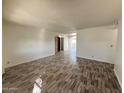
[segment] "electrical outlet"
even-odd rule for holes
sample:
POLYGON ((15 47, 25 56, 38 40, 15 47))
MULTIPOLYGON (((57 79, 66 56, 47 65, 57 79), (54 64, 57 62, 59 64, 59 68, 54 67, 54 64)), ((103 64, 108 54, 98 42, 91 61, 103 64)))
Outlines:
POLYGON ((114 45, 111 44, 110 47, 112 48, 114 45))
POLYGON ((10 61, 7 61, 7 64, 10 64, 10 61))
POLYGON ((94 56, 91 57, 94 58, 94 56))

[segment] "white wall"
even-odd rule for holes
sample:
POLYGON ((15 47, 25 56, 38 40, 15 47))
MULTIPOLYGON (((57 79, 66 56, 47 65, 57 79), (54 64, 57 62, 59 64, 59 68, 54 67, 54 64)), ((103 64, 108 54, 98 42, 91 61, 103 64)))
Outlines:
POLYGON ((68 46, 69 41, 68 40, 68 36, 64 36, 64 51, 68 51, 69 47, 68 46))
POLYGON ((77 49, 76 48, 76 35, 73 35, 73 36, 69 34, 68 34, 64 36, 64 51, 69 51, 77 49))
POLYGON ((118 35, 117 44, 117 48, 114 61, 115 63, 114 62, 115 66, 115 71, 119 81, 120 85, 122 85, 122 23, 123 22, 119 21, 118 30, 118 35))
POLYGON ((76 51, 76 35, 72 36, 69 36, 69 44, 68 42, 69 46, 69 51, 76 51))
POLYGON ((46 31, 43 29, 37 29, 32 27, 28 27, 20 25, 14 23, 4 22, 3 25, 3 67, 8 67, 12 66, 26 62, 27 62, 41 58, 52 55, 56 54, 55 53, 55 41, 54 41, 56 33, 54 32, 46 31), (8 60, 11 63, 7 64, 8 60))
POLYGON ((115 28, 113 27, 115 26, 105 26, 103 27, 98 27, 86 29, 81 30, 77 31, 77 57, 79 57, 91 59, 107 62, 113 63, 114 56, 116 48, 117 33, 117 29, 115 28), (113 47, 109 47, 112 45, 113 45, 113 47))

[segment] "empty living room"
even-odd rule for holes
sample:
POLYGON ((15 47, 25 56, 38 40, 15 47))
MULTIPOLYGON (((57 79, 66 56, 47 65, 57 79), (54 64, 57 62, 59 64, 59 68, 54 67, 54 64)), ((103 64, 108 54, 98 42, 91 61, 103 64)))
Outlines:
POLYGON ((122 0, 2 0, 2 26, 1 36, 2 46, 1 75, 2 93, 122 93, 122 0))

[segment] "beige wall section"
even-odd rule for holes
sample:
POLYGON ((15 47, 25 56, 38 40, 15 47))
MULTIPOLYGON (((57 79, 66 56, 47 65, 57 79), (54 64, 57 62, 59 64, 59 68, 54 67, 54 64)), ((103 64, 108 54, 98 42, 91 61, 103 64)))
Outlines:
POLYGON ((56 54, 55 53, 55 43, 54 39, 55 39, 56 32, 45 31, 45 29, 37 29, 32 27, 28 27, 20 25, 14 23, 4 22, 3 25, 3 64, 5 68, 8 67, 12 66, 26 62, 27 62, 38 59, 44 57, 52 55, 56 54), (8 63, 9 60, 9 65, 8 63))
POLYGON ((118 35, 117 44, 117 48, 114 61, 115 63, 115 72, 118 78, 120 85, 122 85, 122 23, 120 19, 118 27, 118 35))
POLYGON ((114 56, 116 48, 117 33, 117 29, 113 26, 105 26, 103 27, 98 27, 86 29, 81 30, 77 31, 77 56, 80 57, 91 59, 107 62, 113 63, 114 56), (111 46, 112 44, 112 48, 111 46))

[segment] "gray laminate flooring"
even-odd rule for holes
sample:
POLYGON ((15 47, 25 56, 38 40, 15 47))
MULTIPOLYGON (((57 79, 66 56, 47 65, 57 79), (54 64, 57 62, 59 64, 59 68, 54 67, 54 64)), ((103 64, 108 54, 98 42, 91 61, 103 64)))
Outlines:
POLYGON ((121 88, 116 77, 113 68, 114 70, 114 65, 112 64, 96 61, 82 58, 77 58, 73 56, 73 57, 68 53, 64 52, 60 52, 55 55, 48 57, 40 59, 30 62, 22 64, 9 68, 6 70, 6 74, 3 75, 3 81, 2 79, 3 87, 3 93, 32 93, 33 88, 35 83, 35 80, 40 77, 41 78, 43 82, 42 83, 41 93, 121 93, 121 88))

